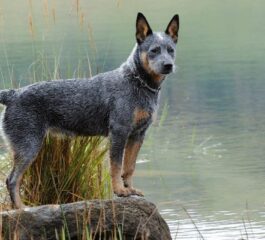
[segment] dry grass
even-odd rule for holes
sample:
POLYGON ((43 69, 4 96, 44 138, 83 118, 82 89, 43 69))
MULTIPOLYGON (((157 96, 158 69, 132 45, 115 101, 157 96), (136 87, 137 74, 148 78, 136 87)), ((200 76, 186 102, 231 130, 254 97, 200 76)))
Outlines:
POLYGON ((34 205, 62 203, 67 203, 80 200, 89 199, 100 199, 109 198, 111 193, 110 179, 105 160, 107 149, 107 145, 103 138, 99 137, 70 137, 54 136, 48 134, 44 142, 41 150, 32 166, 28 170, 24 176, 22 186, 22 196, 27 205, 34 205))

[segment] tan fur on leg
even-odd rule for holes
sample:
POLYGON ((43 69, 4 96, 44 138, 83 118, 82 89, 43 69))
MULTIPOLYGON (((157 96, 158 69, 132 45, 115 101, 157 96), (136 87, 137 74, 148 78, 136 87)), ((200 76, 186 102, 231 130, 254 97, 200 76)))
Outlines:
POLYGON ((110 162, 111 174, 112 182, 113 192, 119 196, 128 196, 132 194, 133 194, 131 190, 124 187, 123 182, 121 176, 121 165, 118 164, 111 160, 110 162))
POLYGON ((135 168, 136 160, 137 156, 142 144, 142 141, 135 142, 135 141, 128 140, 128 141, 125 148, 125 154, 123 164, 123 172, 122 177, 124 182, 124 186, 131 190, 135 194, 139 195, 143 195, 144 194, 140 191, 133 188, 132 183, 132 178, 135 168))

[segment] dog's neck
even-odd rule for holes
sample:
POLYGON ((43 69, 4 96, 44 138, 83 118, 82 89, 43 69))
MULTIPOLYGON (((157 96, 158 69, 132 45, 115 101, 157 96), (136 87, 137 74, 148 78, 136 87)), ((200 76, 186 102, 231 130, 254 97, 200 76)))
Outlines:
POLYGON ((153 76, 147 72, 144 68, 140 58, 140 51, 137 46, 137 44, 136 44, 132 51, 127 60, 127 61, 121 66, 126 68, 126 72, 127 72, 131 75, 135 76, 143 81, 151 88, 157 90, 159 90, 161 86, 162 81, 155 81, 153 76))

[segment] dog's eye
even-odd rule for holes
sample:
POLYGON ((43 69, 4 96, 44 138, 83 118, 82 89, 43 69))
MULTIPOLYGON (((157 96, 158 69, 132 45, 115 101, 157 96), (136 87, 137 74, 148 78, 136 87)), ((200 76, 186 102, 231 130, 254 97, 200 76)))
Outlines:
POLYGON ((167 47, 168 54, 169 53, 171 54, 174 53, 174 49, 171 47, 167 47))
POLYGON ((160 47, 156 47, 156 48, 151 49, 151 52, 155 54, 161 53, 159 52, 161 51, 160 47))

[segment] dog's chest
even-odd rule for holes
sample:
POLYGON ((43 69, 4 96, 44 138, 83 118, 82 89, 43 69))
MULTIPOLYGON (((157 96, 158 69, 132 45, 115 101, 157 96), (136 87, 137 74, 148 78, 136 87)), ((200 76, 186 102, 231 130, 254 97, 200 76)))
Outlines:
POLYGON ((152 112, 151 112, 146 109, 138 107, 137 106, 134 110, 133 115, 133 124, 136 125, 137 125, 142 122, 147 121, 151 118, 152 114, 152 112))
POLYGON ((154 114, 154 112, 152 109, 148 109, 139 107, 136 107, 133 112, 133 116, 132 123, 134 131, 140 131, 147 128, 152 122, 154 114))

